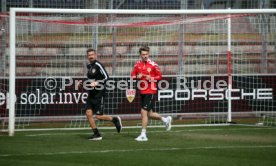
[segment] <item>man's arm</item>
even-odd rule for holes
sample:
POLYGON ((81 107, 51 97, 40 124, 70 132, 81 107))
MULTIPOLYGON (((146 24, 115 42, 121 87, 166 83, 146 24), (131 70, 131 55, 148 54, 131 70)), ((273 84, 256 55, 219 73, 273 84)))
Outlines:
POLYGON ((154 75, 153 79, 158 81, 162 79, 162 73, 159 66, 158 65, 157 63, 154 67, 155 77, 154 75))
POLYGON ((105 83, 109 78, 109 76, 105 68, 101 63, 97 62, 95 63, 99 68, 99 70, 101 74, 103 77, 103 79, 101 80, 93 80, 90 85, 94 88, 95 87, 99 85, 99 83, 102 85, 106 84, 105 83))
POLYGON ((162 79, 162 74, 159 66, 155 63, 154 63, 153 67, 153 71, 151 72, 154 72, 154 76, 149 75, 151 74, 147 75, 143 75, 146 79, 147 80, 154 80, 158 81, 162 79))
POLYGON ((132 72, 131 73, 131 78, 135 80, 138 79, 142 78, 141 77, 139 74, 138 68, 136 63, 135 65, 132 72))
POLYGON ((100 71, 104 78, 102 78, 104 79, 100 81, 104 81, 104 82, 108 80, 109 78, 109 76, 104 66, 101 64, 97 62, 96 61, 96 65, 99 67, 100 71))

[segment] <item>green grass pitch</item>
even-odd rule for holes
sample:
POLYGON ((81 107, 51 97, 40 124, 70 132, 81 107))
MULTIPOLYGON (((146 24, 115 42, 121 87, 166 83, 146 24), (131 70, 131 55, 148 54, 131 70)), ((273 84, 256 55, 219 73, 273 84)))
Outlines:
POLYGON ((90 130, 56 131, 31 131, 17 132, 13 138, 2 134, 0 137, 0 165, 5 166, 27 166, 31 165, 36 166, 60 166, 64 165, 69 166, 86 166, 90 165, 95 166, 99 166, 103 165, 110 166, 134 166, 138 165, 149 166, 198 166, 202 165, 207 166, 261 166, 276 166, 276 128, 270 127, 225 126, 223 127, 178 127, 172 128, 172 131, 167 132, 160 128, 148 128, 148 142, 137 142, 133 139, 140 134, 140 129, 125 129, 119 134, 112 129, 100 129, 103 137, 103 141, 88 141, 87 138, 90 134, 90 130))

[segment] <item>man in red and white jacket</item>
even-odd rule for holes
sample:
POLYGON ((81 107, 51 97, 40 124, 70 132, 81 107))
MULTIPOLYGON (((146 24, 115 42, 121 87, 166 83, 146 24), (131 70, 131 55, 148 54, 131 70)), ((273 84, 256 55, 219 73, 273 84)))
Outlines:
POLYGON ((139 80, 140 82, 141 83, 137 83, 138 87, 139 92, 140 90, 141 100, 141 105, 140 103, 141 108, 142 124, 142 129, 141 134, 134 140, 139 141, 147 141, 148 139, 146 135, 146 130, 148 122, 148 118, 150 118, 163 121, 168 132, 171 128, 172 116, 169 116, 165 118, 160 116, 154 109, 154 102, 155 96, 157 92, 157 81, 162 79, 162 74, 159 67, 157 63, 149 59, 149 56, 150 48, 146 46, 139 48, 139 50, 141 60, 137 61, 131 74, 132 79, 139 80))

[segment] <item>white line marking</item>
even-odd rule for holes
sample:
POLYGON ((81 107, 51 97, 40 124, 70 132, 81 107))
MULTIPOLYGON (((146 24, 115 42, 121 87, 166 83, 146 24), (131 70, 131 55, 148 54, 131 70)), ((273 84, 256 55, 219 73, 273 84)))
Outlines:
MULTIPOLYGON (((71 132, 65 133, 60 132, 58 133, 54 133, 36 134, 30 134, 24 135, 28 137, 45 136, 49 136, 53 135, 60 136, 68 135, 85 134, 91 134, 91 132, 87 133, 79 133, 81 132, 75 133, 71 132)), ((221 129, 215 128, 213 129, 208 128, 204 129, 196 129, 178 130, 173 130, 168 132, 172 132, 175 133, 182 132, 190 132, 207 131, 220 131, 225 130, 225 128, 221 129)), ((264 128, 256 127, 254 128, 233 128, 227 129, 227 131, 231 130, 231 131, 248 130, 262 130, 267 129, 271 130, 276 130, 276 128, 264 128)), ((140 130, 136 130, 138 131, 127 131, 121 132, 121 134, 123 133, 127 134, 134 133, 140 133, 140 130)), ((108 130, 104 130, 104 132, 102 133, 109 134, 117 134, 117 132, 108 130)), ((168 131, 156 130, 158 131, 146 131, 149 133, 164 133, 168 131)))
POLYGON ((177 148, 173 147, 169 148, 161 148, 143 149, 108 149, 104 150, 86 151, 80 151, 62 152, 44 153, 33 153, 15 154, 1 154, 0 157, 8 157, 27 156, 39 156, 37 155, 44 156, 58 155, 77 154, 81 154, 100 153, 122 153, 126 152, 151 151, 172 151, 187 150, 214 149, 250 149, 269 148, 276 148, 276 145, 266 145, 264 146, 215 146, 199 147, 177 148))

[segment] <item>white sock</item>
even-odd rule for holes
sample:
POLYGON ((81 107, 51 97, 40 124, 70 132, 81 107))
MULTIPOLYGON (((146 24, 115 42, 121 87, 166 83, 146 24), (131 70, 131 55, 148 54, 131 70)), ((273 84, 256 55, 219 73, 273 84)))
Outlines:
POLYGON ((142 129, 141 134, 142 135, 146 135, 146 129, 142 129))
POLYGON ((167 118, 161 117, 161 119, 165 124, 167 122, 167 118))

